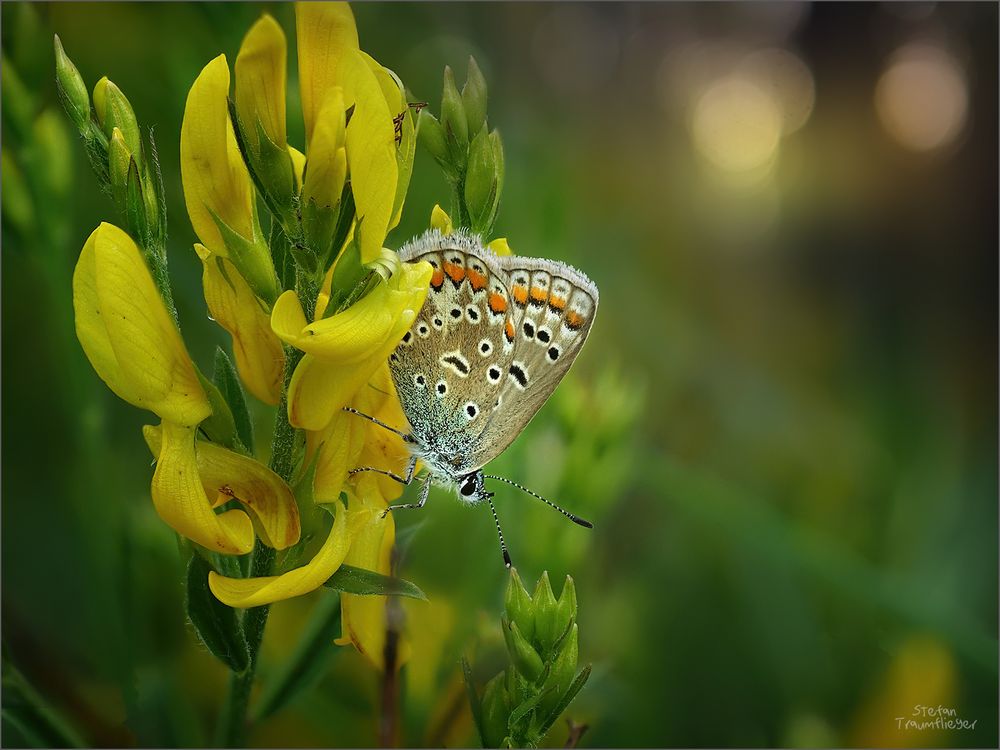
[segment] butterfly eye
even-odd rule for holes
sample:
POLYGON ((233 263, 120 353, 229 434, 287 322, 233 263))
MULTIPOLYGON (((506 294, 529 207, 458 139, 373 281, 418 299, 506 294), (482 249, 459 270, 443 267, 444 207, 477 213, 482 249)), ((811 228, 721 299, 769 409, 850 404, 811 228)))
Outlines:
POLYGON ((460 493, 465 497, 470 497, 476 492, 476 480, 475 475, 470 475, 464 479, 460 487, 460 493))

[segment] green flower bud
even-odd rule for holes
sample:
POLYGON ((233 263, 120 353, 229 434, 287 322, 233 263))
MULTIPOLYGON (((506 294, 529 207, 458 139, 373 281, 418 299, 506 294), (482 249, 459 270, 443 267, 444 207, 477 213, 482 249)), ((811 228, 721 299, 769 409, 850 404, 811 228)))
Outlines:
POLYGON ((120 130, 127 146, 136 160, 140 164, 142 151, 140 130, 133 110, 128 100, 123 93, 115 84, 104 77, 95 86, 93 97, 97 118, 106 136, 110 139, 115 128, 120 130))
POLYGON ((487 84, 474 58, 470 56, 469 60, 467 80, 462 90, 461 94, 467 120, 468 132, 472 137, 478 134, 485 124, 487 108, 487 84))
POLYGON ((541 657, 521 633, 516 623, 508 621, 505 616, 502 620, 505 639, 509 654, 516 669, 529 680, 534 681, 541 675, 544 667, 541 657))
POLYGON ((570 626, 575 620, 577 609, 577 600, 574 581, 571 576, 567 575, 564 586, 556 606, 555 629, 556 639, 562 637, 570 626))
POLYGON ((532 598, 535 612, 535 641, 540 647, 541 653, 546 653, 550 650, 561 633, 557 631, 557 614, 556 610, 557 604, 549 580, 547 570, 539 580, 532 598))
POLYGON ((485 686, 481 702, 482 712, 482 725, 484 747, 491 748, 500 748, 508 734, 508 720, 511 708, 505 684, 506 672, 501 672, 492 678, 485 686))
POLYGON ((486 235, 492 225, 494 199, 497 187, 497 177, 494 159, 494 151, 487 132, 484 127, 475 137, 470 146, 465 185, 465 200, 473 230, 478 233, 486 235))
POLYGON ((541 703, 541 715, 544 719, 556 706, 574 679, 578 660, 578 626, 574 624, 564 640, 560 651, 550 669, 549 674, 542 687, 543 691, 550 690, 541 703))
POLYGON ((448 143, 453 155, 461 157, 461 162, 456 159, 456 163, 464 163, 464 155, 469 142, 468 124, 463 104, 455 83, 453 73, 450 67, 446 66, 444 72, 444 79, 441 109, 441 121, 444 128, 448 143))
POLYGON ((125 141, 121 130, 117 127, 112 130, 108 151, 108 168, 114 202, 119 211, 124 214, 126 210, 126 200, 127 184, 130 164, 133 160, 131 152, 125 141))
POLYGON ((85 129, 90 119, 90 101, 86 86, 81 75, 76 67, 66 54, 61 43, 59 36, 55 34, 54 39, 57 87, 67 113, 81 131, 85 129))
POLYGON ((448 152, 444 129, 440 122, 425 108, 420 110, 417 120, 417 138, 423 146, 440 164, 445 165, 448 161, 448 152))
POLYGON ((511 568, 511 573, 505 593, 505 607, 508 619, 517 624, 523 636, 530 641, 534 635, 534 613, 531 599, 515 568, 511 568))

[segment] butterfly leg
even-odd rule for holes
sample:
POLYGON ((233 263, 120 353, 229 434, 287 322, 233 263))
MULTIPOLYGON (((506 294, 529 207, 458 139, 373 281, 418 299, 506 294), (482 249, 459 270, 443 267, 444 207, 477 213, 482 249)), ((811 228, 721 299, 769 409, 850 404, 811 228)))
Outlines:
POLYGON ((506 567, 509 569, 512 564, 510 556, 507 548, 504 539, 498 518, 491 496, 487 496, 490 507, 496 526, 499 538, 502 553, 506 567))
POLYGON ((349 475, 352 476, 361 472, 369 471, 381 474, 389 477, 407 487, 412 481, 417 461, 417 456, 411 456, 405 477, 401 477, 392 472, 372 467, 359 467, 349 471, 349 475))
POLYGON ((420 499, 418 503, 414 503, 391 505, 386 508, 381 515, 383 518, 391 511, 402 509, 421 509, 427 501, 431 485, 430 478, 428 477, 424 479, 424 485, 422 489, 420 499))
POLYGON ((405 442, 410 443, 416 442, 410 433, 406 433, 387 424, 378 419, 363 413, 351 407, 344 406, 343 410, 352 414, 359 416, 372 422, 400 436, 405 442))

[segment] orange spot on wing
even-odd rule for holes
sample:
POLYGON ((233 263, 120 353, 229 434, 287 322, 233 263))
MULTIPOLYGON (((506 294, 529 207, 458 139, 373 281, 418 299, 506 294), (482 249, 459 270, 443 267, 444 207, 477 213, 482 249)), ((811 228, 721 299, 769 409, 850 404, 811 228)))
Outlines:
POLYGON ((514 327, 512 321, 509 319, 507 319, 505 327, 505 335, 508 341, 513 341, 514 337, 514 327))
POLYGON ((435 289, 439 289, 443 283, 444 277, 443 271, 439 269, 435 269, 433 273, 430 281, 430 285, 435 289))
POLYGON ((443 265, 444 271, 453 282, 458 283, 464 279, 466 272, 464 268, 458 265, 449 263, 444 263, 443 265))
POLYGON ((557 296, 553 295, 549 297, 548 303, 550 307, 555 311, 560 312, 564 309, 566 304, 566 300, 557 296))
POLYGON ((488 303, 491 311, 496 314, 500 314, 506 311, 507 306, 505 298, 501 295, 495 292, 490 294, 488 303))
POLYGON ((548 291, 538 287, 532 287, 530 294, 532 303, 537 304, 544 304, 548 296, 548 291))
POLYGON ((484 288, 485 288, 487 280, 483 274, 479 273, 472 269, 467 269, 466 274, 474 291, 479 291, 484 288))
POLYGON ((512 293, 515 300, 518 304, 523 306, 527 302, 528 292, 526 287, 519 285, 515 285, 512 289, 512 293))
POLYGON ((579 314, 574 311, 569 311, 565 317, 565 322, 568 327, 573 330, 576 330, 583 326, 585 319, 579 314))

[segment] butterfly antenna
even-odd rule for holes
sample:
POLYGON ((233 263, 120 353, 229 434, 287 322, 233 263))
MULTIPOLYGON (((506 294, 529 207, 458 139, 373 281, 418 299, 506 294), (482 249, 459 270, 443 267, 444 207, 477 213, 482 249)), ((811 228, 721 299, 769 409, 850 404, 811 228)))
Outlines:
POLYGON ((496 526, 499 538, 502 553, 506 567, 510 569, 512 564, 510 556, 506 546, 498 518, 492 499, 492 492, 485 497, 489 503, 496 526))
POLYGON ((514 481, 497 475, 485 475, 483 477, 500 481, 515 487, 529 495, 541 501, 562 514, 578 525, 588 528, 594 528, 592 523, 569 512, 534 492, 514 481))

